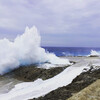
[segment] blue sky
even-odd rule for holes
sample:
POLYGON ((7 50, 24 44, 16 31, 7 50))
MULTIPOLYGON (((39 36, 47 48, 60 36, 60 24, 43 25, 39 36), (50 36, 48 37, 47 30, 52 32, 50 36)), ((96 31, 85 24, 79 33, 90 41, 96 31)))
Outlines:
POLYGON ((44 46, 59 46, 78 47, 100 47, 100 0, 0 0, 0 38, 2 38, 6 37, 12 40, 12 39, 16 37, 16 35, 21 34, 23 33, 26 26, 28 26, 30 27, 34 25, 37 27, 40 32, 42 38, 42 42, 41 45, 44 46))

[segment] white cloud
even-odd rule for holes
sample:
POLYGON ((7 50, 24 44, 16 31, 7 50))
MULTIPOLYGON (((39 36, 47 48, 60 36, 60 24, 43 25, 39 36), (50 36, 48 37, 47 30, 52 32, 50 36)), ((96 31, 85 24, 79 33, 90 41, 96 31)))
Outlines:
MULTIPOLYGON (((94 20, 93 19, 95 18, 91 18, 95 15, 100 15, 99 7, 100 3, 99 0, 8 0, 1 0, 0 3, 0 27, 8 28, 12 29, 11 28, 19 30, 23 30, 25 26, 30 25, 28 26, 36 25, 42 33, 70 33, 75 31, 75 29, 79 28, 83 29, 82 28, 81 24, 84 23, 84 25, 87 25, 87 23, 91 23, 91 20, 87 20, 90 19, 94 20)), ((85 31, 87 30, 82 30, 85 31)))

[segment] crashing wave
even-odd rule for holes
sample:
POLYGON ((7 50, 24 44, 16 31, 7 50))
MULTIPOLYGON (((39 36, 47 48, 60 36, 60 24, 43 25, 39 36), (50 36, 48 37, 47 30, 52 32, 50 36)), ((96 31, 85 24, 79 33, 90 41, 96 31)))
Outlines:
POLYGON ((5 39, 0 40, 0 74, 3 74, 13 69, 17 68, 21 65, 31 64, 35 64, 39 63, 37 64, 48 62, 55 64, 61 64, 59 63, 64 64, 70 64, 68 60, 66 59, 62 59, 57 57, 56 55, 48 53, 45 52, 45 49, 44 49, 40 47, 41 39, 41 38, 37 29, 34 25, 33 27, 29 29, 29 27, 26 27, 25 32, 21 35, 16 37, 14 41, 15 42, 12 42, 5 38, 5 39))
POLYGON ((94 50, 91 50, 91 52, 89 56, 93 57, 97 57, 100 56, 100 53, 94 50))

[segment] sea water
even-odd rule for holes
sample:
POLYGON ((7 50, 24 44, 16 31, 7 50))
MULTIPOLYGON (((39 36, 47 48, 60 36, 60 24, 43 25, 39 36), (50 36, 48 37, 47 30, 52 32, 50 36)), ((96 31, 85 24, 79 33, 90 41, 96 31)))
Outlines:
POLYGON ((46 51, 50 51, 48 52, 54 53, 58 56, 85 56, 90 55, 91 51, 92 50, 96 50, 94 51, 100 52, 100 48, 92 47, 42 47, 45 48, 46 51))

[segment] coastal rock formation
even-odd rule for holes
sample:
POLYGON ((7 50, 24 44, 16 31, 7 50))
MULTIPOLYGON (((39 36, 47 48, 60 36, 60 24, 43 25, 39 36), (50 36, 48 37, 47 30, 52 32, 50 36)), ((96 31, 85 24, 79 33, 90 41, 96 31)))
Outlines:
MULTIPOLYGON (((28 92, 28 94, 25 94, 25 96, 27 96, 28 97, 28 99, 31 99, 31 100, 65 100, 68 99, 73 96, 77 93, 84 89, 84 88, 88 87, 91 84, 97 80, 100 79, 100 66, 99 66, 99 63, 100 61, 99 61, 99 58, 92 58, 92 57, 89 58, 88 56, 87 58, 82 58, 82 59, 80 59, 79 58, 76 60, 76 57, 75 60, 74 59, 72 61, 75 61, 77 63, 69 67, 68 66, 65 66, 65 67, 59 67, 57 68, 58 67, 50 68, 50 69, 43 69, 43 68, 39 68, 34 65, 29 65, 29 66, 21 66, 18 69, 13 70, 12 72, 10 72, 4 75, 4 76, 10 76, 10 77, 13 77, 14 79, 20 80, 20 81, 27 81, 27 82, 23 82, 21 84, 18 84, 15 86, 16 87, 11 90, 11 91, 8 92, 9 92, 3 95, 8 95, 8 97, 15 95, 16 94, 19 92, 15 91, 15 93, 13 93, 14 90, 18 89, 18 90, 21 90, 21 93, 23 93, 23 95, 25 90, 27 90, 27 88, 26 87, 24 87, 24 85, 27 86, 28 88, 30 88, 29 90, 32 90, 33 92, 28 92), (45 88, 43 89, 43 85, 45 87, 45 84, 42 84, 42 82, 45 82, 46 80, 47 84, 46 84, 46 87, 47 87, 48 83, 50 83, 50 82, 53 83, 54 80, 55 84, 53 86, 55 85, 56 86, 56 83, 60 83, 65 81, 65 82, 72 77, 71 76, 74 74, 75 71, 77 68, 81 68, 81 73, 80 70, 79 71, 81 74, 78 74, 78 76, 77 75, 72 79, 73 81, 70 82, 69 84, 65 84, 65 85, 61 86, 58 87, 58 88, 55 89, 52 89, 51 91, 49 91, 47 93, 45 93, 43 95, 40 95, 41 93, 43 93, 44 89, 46 90, 47 88, 46 89, 45 88), (59 82, 57 82, 57 80, 55 81, 55 79, 52 81, 52 80, 50 80, 51 79, 56 77, 56 74, 58 76, 57 74, 61 75, 61 77, 60 78, 58 77, 59 80, 59 82), (34 96, 34 93, 37 93, 37 95, 39 95, 39 96, 36 97, 34 96), (68 69, 72 70, 73 69, 74 71, 73 72, 69 72, 69 70, 68 69), (35 89, 34 88, 36 87, 36 90, 37 90, 37 87, 38 87, 38 92, 37 91, 34 91, 35 89), (62 76, 61 73, 63 73, 63 69, 65 73, 62 76), (40 82, 39 85, 42 84, 41 86, 38 86, 38 84, 37 84, 39 82, 40 82), (61 80, 63 79, 63 76, 65 77, 63 81, 60 81, 61 80), (42 78, 44 80, 38 79, 38 78, 42 78), (47 82, 48 80, 45 79, 49 79, 50 81, 49 82, 47 82), (36 87, 35 83, 37 84, 37 87, 36 87), (68 70, 65 72, 66 69, 68 70), (22 90, 20 89, 21 86, 22 90), (71 74, 68 74, 68 73, 71 73, 71 74), (32 97, 29 96, 32 95, 32 97), (42 92, 39 91, 41 90, 42 92), (66 67, 68 67, 67 69, 66 67), (75 68, 73 69, 73 67, 75 68), (34 81, 33 83, 32 81, 34 81)), ((49 88, 48 90, 50 90, 52 88, 52 85, 50 85, 48 86, 49 88)), ((5 96, 4 96, 3 97, 1 96, 2 99, 4 97, 5 98, 5 96)), ((22 95, 22 98, 21 98, 22 99, 24 96, 22 95)), ((18 98, 20 97, 20 93, 18 98)), ((16 95, 14 99, 16 98, 16 95)))
POLYGON ((35 98, 31 100, 65 100, 72 96, 83 89, 97 80, 100 79, 100 69, 96 69, 98 70, 91 68, 89 71, 81 73, 81 74, 74 79, 72 83, 68 85, 57 89, 51 92, 43 97, 35 98))
POLYGON ((92 84, 81 91, 70 98, 67 100, 100 100, 100 79, 97 80, 97 81, 92 84))
POLYGON ((58 74, 64 70, 64 69, 68 67, 69 66, 61 67, 56 67, 48 69, 38 68, 34 65, 31 65, 27 66, 22 66, 17 69, 13 70, 13 71, 6 74, 4 75, 9 75, 7 74, 13 75, 11 76, 19 80, 24 81, 33 81, 39 78, 40 78, 44 80, 45 80, 54 76, 58 74))

